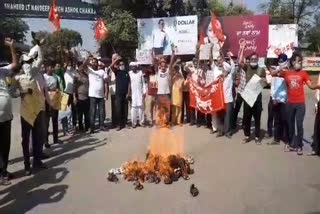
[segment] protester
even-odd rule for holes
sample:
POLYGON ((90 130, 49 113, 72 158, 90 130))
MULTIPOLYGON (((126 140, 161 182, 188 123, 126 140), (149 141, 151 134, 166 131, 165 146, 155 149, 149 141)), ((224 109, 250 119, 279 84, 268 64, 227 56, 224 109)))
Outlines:
POLYGON ((1 138, 0 149, 0 185, 9 185, 12 183, 8 180, 10 179, 10 174, 7 170, 11 143, 11 122, 13 118, 10 91, 8 84, 8 78, 10 78, 11 71, 17 73, 17 67, 18 63, 13 40, 9 38, 5 38, 5 45, 10 48, 11 55, 12 59, 12 63, 9 65, 4 67, 0 67, 0 134, 1 138))
POLYGON ((77 109, 75 104, 74 103, 75 98, 74 97, 74 84, 76 77, 77 79, 77 74, 73 66, 72 61, 68 61, 65 69, 64 76, 65 85, 64 92, 69 95, 68 106, 72 107, 71 108, 72 116, 72 121, 73 129, 76 130, 77 120, 77 109))
MULTIPOLYGON (((314 123, 313 141, 311 146, 313 151, 307 154, 309 156, 313 156, 320 155, 320 92, 319 88, 316 92, 316 98, 317 102, 315 105, 315 113, 316 115, 314 123)), ((320 75, 318 75, 318 84, 320 84, 320 75)))
MULTIPOLYGON (((269 137, 274 136, 274 140, 270 143, 267 144, 272 145, 279 145, 282 139, 286 144, 288 141, 288 128, 286 114, 287 90, 284 78, 278 77, 271 77, 271 97, 269 102, 268 111, 268 133, 269 137), (277 85, 273 84, 277 83, 277 85), (277 87, 276 89, 273 87, 277 87)), ((289 61, 287 55, 281 53, 278 58, 278 64, 275 70, 281 70, 284 72, 289 69, 289 61)), ((271 72, 273 67, 270 67, 271 72)))
POLYGON ((151 127, 153 126, 155 121, 154 118, 154 113, 156 112, 156 108, 157 90, 157 84, 156 75, 153 67, 150 67, 147 71, 147 87, 146 106, 146 113, 149 125, 149 127, 151 127))
MULTIPOLYGON (((255 142, 257 145, 261 145, 260 131, 261 116, 263 108, 262 107, 262 93, 260 93, 257 98, 253 106, 251 108, 245 101, 244 106, 244 119, 243 117, 244 133, 245 137, 243 141, 243 143, 249 143, 251 139, 250 140, 251 130, 251 122, 252 116, 253 116, 255 123, 255 142)), ((256 74, 257 75, 261 78, 260 82, 262 85, 266 84, 266 74, 264 69, 259 67, 258 62, 259 57, 257 53, 253 53, 248 57, 250 61, 249 65, 244 63, 243 60, 243 55, 240 56, 240 62, 241 67, 245 70, 246 74, 246 82, 249 82, 252 77, 256 74)), ((245 48, 245 46, 244 46, 240 48, 245 48)))
MULTIPOLYGON (((189 89, 189 85, 187 84, 186 83, 183 87, 183 93, 182 110, 182 115, 181 119, 182 123, 190 123, 191 121, 191 111, 190 104, 189 89)), ((188 72, 183 68, 186 66, 182 66, 182 74, 185 80, 187 80, 188 74, 188 72)))
POLYGON ((182 118, 181 113, 182 115, 183 88, 186 83, 186 82, 183 77, 179 70, 180 70, 180 65, 179 67, 176 63, 173 67, 172 76, 172 100, 171 117, 171 121, 172 125, 177 125, 181 126, 182 124, 182 118))
POLYGON ((22 73, 14 77, 18 86, 21 96, 21 105, 20 109, 21 115, 22 143, 24 160, 25 170, 25 175, 27 176, 31 175, 30 158, 29 148, 30 138, 30 134, 32 130, 33 164, 33 169, 44 169, 48 167, 43 163, 41 159, 43 158, 42 149, 45 140, 44 140, 47 133, 46 131, 45 114, 45 103, 46 97, 40 89, 35 78, 40 74, 40 70, 43 59, 41 48, 38 44, 30 50, 29 54, 23 54, 20 58, 20 64, 22 68, 22 73), (31 118, 30 115, 32 113, 27 111, 32 108, 37 114, 36 118, 31 118), (36 100, 38 103, 32 103, 32 100, 36 100))
MULTIPOLYGON (((289 129, 288 133, 289 139, 289 144, 286 146, 285 151, 289 151, 296 150, 298 155, 303 155, 303 122, 305 114, 305 94, 304 85, 306 84, 311 90, 320 89, 320 85, 313 85, 310 80, 308 74, 302 68, 302 56, 298 54, 294 54, 290 60, 290 69, 286 71, 280 70, 280 77, 284 78, 287 86, 288 92, 287 116, 289 129), (295 140, 295 125, 297 128, 297 135, 295 140)), ((273 72, 274 75, 277 72, 273 72)))
POLYGON ((170 111, 170 98, 172 73, 171 73, 174 60, 175 60, 175 51, 173 46, 172 48, 172 53, 171 60, 169 66, 167 64, 166 60, 162 57, 161 56, 159 67, 158 64, 158 60, 153 57, 154 67, 157 71, 157 87, 158 85, 157 92, 157 125, 164 127, 169 125, 170 111))
POLYGON ((55 101, 56 103, 56 99, 60 96, 60 91, 61 87, 63 87, 60 79, 55 73, 54 75, 53 66, 49 64, 46 68, 46 72, 44 75, 45 82, 47 87, 50 99, 50 103, 46 103, 46 115, 47 121, 46 119, 47 129, 47 140, 45 144, 45 148, 50 148, 49 139, 49 131, 50 117, 52 121, 53 137, 53 143, 56 144, 60 144, 63 142, 58 140, 58 118, 59 110, 60 109, 53 105, 55 101))
POLYGON ((75 94, 75 102, 77 106, 78 118, 79 131, 82 132, 86 132, 89 130, 90 126, 90 117, 89 112, 90 108, 89 91, 89 82, 88 75, 81 66, 81 63, 79 66, 78 74, 78 78, 76 79, 74 84, 75 86, 74 90, 75 94), (83 121, 84 119, 85 124, 84 128, 83 126, 83 121))
MULTIPOLYGON (((111 118, 112 128, 114 128, 116 127, 118 123, 117 119, 116 102, 116 78, 115 73, 111 71, 110 66, 109 66, 107 70, 108 78, 108 80, 109 92, 111 100, 111 118)), ((118 55, 114 54, 112 57, 112 61, 113 63, 116 59, 118 55)), ((114 65, 115 67, 119 65, 114 65)))
POLYGON ((99 127, 100 131, 106 131, 104 124, 105 117, 104 113, 105 103, 104 98, 108 96, 106 96, 108 92, 107 84, 105 84, 105 83, 107 79, 107 73, 102 69, 98 69, 98 61, 95 57, 91 60, 92 64, 88 65, 90 57, 84 62, 83 66, 85 70, 86 69, 88 74, 89 84, 89 88, 90 110, 90 132, 91 134, 95 132, 95 124, 96 114, 98 114, 99 118, 99 127))
POLYGON ((127 121, 128 101, 130 93, 129 89, 130 87, 130 78, 125 65, 124 60, 120 57, 118 56, 111 66, 110 66, 115 75, 116 79, 116 94, 117 118, 118 122, 117 127, 117 131, 119 131, 125 127, 127 121))

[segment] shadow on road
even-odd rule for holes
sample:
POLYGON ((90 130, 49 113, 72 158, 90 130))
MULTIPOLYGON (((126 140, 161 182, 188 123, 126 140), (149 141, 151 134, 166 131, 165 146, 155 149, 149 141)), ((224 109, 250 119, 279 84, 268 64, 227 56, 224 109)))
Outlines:
MULTIPOLYGON (((76 136, 68 141, 65 144, 52 148, 52 158, 45 163, 51 168, 39 172, 28 178, 10 186, 0 191, 0 197, 3 196, 0 200, 0 207, 1 213, 25 213, 37 206, 41 204, 55 203, 62 200, 68 189, 68 185, 59 185, 68 174, 70 172, 64 167, 59 167, 59 166, 71 161, 95 150, 99 147, 106 145, 106 139, 99 140, 90 136, 85 136, 76 136), (43 185, 54 185, 49 187, 44 188, 43 185)), ((22 177, 25 170, 21 170, 14 173, 16 178, 22 177)))

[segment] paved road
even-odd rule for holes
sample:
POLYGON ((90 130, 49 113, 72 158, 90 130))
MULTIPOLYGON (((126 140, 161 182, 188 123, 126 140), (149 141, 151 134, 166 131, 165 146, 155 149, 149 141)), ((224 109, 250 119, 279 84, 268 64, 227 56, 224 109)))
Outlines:
MULTIPOLYGON (((20 143, 20 126, 19 117, 17 113, 13 125, 13 136, 10 171, 15 172, 17 178, 10 187, 0 187, 0 213, 10 213, 50 214, 61 213, 65 214, 146 213, 166 214, 170 213, 189 214, 229 214, 234 213, 247 214, 258 214, 262 213, 271 214, 285 213, 296 214, 320 214, 320 158, 304 156, 300 157, 293 153, 283 153, 283 146, 269 146, 265 145, 257 146, 252 143, 243 146, 240 142, 244 136, 241 130, 230 140, 223 138, 217 139, 211 135, 207 129, 187 126, 175 129, 184 133, 185 146, 186 152, 195 158, 195 173, 188 182, 181 180, 171 185, 157 184, 146 184, 144 190, 137 192, 130 183, 121 180, 119 184, 110 183, 106 181, 106 171, 113 167, 118 167, 125 161, 144 156, 148 146, 151 129, 128 129, 121 132, 111 131, 94 135, 78 136, 68 140, 61 146, 55 146, 48 151, 53 157, 46 162, 51 168, 27 178, 22 177, 23 169, 22 155, 20 143), (200 195, 193 199, 189 193, 189 187, 193 183, 199 188, 200 195)), ((314 119, 313 108, 313 94, 309 92, 307 115, 305 119, 305 137, 307 141, 311 140, 314 119)), ((266 127, 268 92, 264 91, 264 107, 262 127, 266 127)), ((18 112, 19 103, 15 101, 15 112, 18 112)), ((308 145, 305 150, 311 150, 308 145)))

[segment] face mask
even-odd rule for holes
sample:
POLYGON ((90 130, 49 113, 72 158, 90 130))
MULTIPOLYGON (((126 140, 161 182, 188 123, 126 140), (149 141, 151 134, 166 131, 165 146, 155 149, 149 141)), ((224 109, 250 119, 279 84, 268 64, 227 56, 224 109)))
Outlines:
POLYGON ((72 68, 72 66, 67 66, 67 70, 71 70, 72 68))
POLYGON ((294 66, 295 70, 299 71, 300 69, 301 71, 302 67, 301 63, 295 63, 294 66))
POLYGON ((278 64, 281 70, 282 69, 288 67, 288 61, 284 61, 286 62, 278 63, 278 64))
POLYGON ((125 71, 125 67, 126 66, 123 65, 119 66, 119 69, 123 71, 124 69, 125 71))
POLYGON ((30 64, 24 63, 22 66, 22 70, 23 70, 25 74, 30 75, 31 73, 31 65, 30 64))
POLYGON ((257 67, 258 65, 258 63, 256 62, 250 62, 250 66, 253 68, 257 67))

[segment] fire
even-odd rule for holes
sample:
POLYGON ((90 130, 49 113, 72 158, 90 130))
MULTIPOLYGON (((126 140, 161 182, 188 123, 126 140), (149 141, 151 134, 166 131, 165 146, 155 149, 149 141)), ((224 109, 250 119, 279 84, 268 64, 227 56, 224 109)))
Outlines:
POLYGON ((152 133, 150 138, 151 142, 148 152, 144 161, 137 161, 137 160, 126 163, 123 167, 124 178, 129 181, 144 182, 146 181, 150 183, 159 183, 162 179, 165 184, 170 184, 175 181, 176 181, 181 177, 185 179, 185 180, 189 179, 189 175, 194 173, 194 170, 189 167, 193 162, 192 158, 186 158, 184 150, 184 142, 183 133, 177 133, 171 130, 166 128, 157 129, 152 133))

